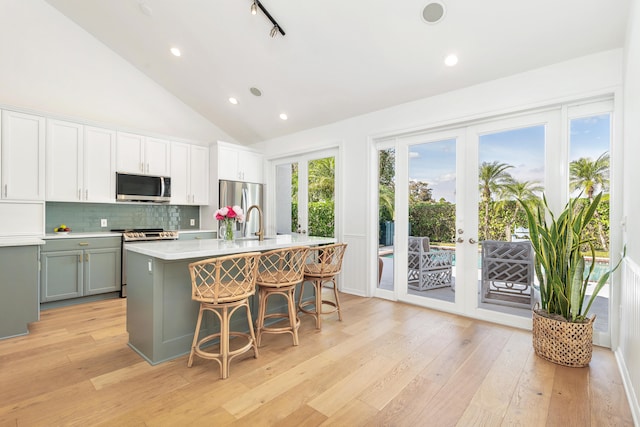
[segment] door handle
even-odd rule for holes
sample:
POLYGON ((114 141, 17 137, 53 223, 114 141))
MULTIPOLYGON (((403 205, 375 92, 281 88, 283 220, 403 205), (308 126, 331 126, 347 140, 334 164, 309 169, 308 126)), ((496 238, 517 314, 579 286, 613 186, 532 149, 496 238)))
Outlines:
POLYGON ((460 237, 456 240, 458 244, 459 243, 463 243, 464 241, 465 240, 461 237, 460 237))
POLYGON ((470 237, 469 242, 470 244, 474 244, 478 242, 474 239, 472 237, 471 239, 470 237))

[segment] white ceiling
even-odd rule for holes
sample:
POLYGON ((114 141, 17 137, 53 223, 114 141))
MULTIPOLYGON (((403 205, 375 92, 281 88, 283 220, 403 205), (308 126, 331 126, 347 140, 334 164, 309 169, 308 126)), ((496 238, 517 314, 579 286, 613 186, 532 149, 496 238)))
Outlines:
POLYGON ((626 23, 630 0, 483 0, 440 0, 446 5, 446 16, 437 24, 427 24, 422 19, 422 9, 432 0, 261 0, 263 4, 286 32, 286 36, 268 37, 272 25, 263 14, 250 15, 251 0, 46 0, 52 5, 195 110, 242 143, 248 144, 352 117, 361 114, 572 58, 623 46, 626 23), (442 63, 449 52, 459 55, 459 65, 449 68, 442 63), (177 58, 168 53, 171 46, 180 47, 183 56, 177 58), (250 86, 259 88, 263 95, 257 98, 249 93, 250 86), (279 117, 280 112, 287 112, 289 119, 283 122, 279 117), (229 104, 230 95, 240 100, 238 105, 229 104), (142 6, 147 6, 151 14, 144 14, 142 6))

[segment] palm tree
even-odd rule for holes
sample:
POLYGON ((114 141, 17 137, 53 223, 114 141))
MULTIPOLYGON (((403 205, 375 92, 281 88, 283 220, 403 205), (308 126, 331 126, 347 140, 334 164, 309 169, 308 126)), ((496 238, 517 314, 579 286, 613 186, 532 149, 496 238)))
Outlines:
POLYGON ((594 162, 589 158, 581 158, 570 163, 570 186, 572 191, 582 189, 591 202, 597 189, 604 192, 608 191, 609 179, 609 166, 610 160, 608 152, 603 152, 594 162))
POLYGON ((484 206, 485 215, 484 224, 484 239, 488 238, 489 234, 489 207, 493 195, 501 195, 506 185, 510 184, 513 180, 510 174, 506 170, 514 166, 505 163, 501 163, 497 161, 491 162, 483 162, 480 167, 479 174, 479 187, 481 194, 481 201, 484 206))
MULTIPOLYGON (((570 163, 570 187, 572 191, 580 189, 586 194, 591 203, 596 192, 604 192, 608 191, 609 181, 609 168, 610 158, 608 152, 604 152, 594 161, 589 158, 581 158, 570 163)), ((597 210, 594 214, 594 219, 597 223, 598 231, 601 246, 606 252, 607 246, 601 220, 597 210)))
POLYGON ((315 160, 309 161, 309 197, 310 201, 318 201, 333 200, 335 184, 335 157, 328 157, 315 160))
MULTIPOLYGON (((517 217, 520 207, 518 200, 532 204, 539 203, 540 199, 539 195, 544 189, 543 185, 536 181, 520 181, 514 180, 510 183, 506 184, 503 190, 505 199, 516 200, 516 202, 512 221, 507 224, 506 235, 506 240, 511 241, 511 227, 516 220, 517 222, 517 217)), ((499 205, 504 205, 504 200, 499 205)))

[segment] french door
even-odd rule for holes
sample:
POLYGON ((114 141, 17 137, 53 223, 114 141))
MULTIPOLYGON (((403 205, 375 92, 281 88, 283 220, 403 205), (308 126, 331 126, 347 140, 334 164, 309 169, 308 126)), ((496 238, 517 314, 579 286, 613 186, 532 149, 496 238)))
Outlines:
MULTIPOLYGON (((608 192, 608 153, 610 149, 612 103, 605 101, 558 107, 535 113, 523 114, 462 127, 388 139, 375 145, 378 161, 378 218, 384 213, 382 198, 383 167, 380 159, 393 151, 394 235, 392 242, 379 243, 378 285, 373 295, 401 300, 429 307, 523 328, 530 326, 531 306, 536 297, 534 274, 504 277, 498 277, 500 263, 513 255, 502 255, 496 259, 494 248, 498 247, 501 254, 513 253, 517 263, 529 263, 533 254, 526 253, 527 223, 517 199, 535 201, 544 193, 552 209, 556 211, 563 207, 569 197, 576 197, 585 181, 575 174, 580 165, 596 162, 606 174, 598 178, 600 183, 596 190, 608 192), (389 283, 390 268, 393 279, 389 283)), ((594 336, 594 342, 608 344, 608 300, 602 300, 597 318, 604 317, 594 336)), ((597 235, 605 257, 609 238, 605 220, 597 235)), ((379 232, 381 236, 384 221, 380 220, 379 232)))
POLYGON ((270 205, 276 207, 272 214, 275 219, 275 231, 279 234, 301 233, 313 236, 330 237, 336 237, 336 185, 337 179, 336 170, 337 149, 328 149, 280 159, 273 160, 274 180, 276 187, 273 193, 274 203, 270 205))

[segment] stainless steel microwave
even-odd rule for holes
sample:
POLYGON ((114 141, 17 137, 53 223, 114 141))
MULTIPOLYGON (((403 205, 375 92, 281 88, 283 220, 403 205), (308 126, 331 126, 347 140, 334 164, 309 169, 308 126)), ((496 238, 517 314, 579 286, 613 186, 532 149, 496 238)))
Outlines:
POLYGON ((169 177, 116 173, 116 201, 122 202, 127 201, 147 202, 166 203, 170 202, 171 190, 171 178, 169 177))

